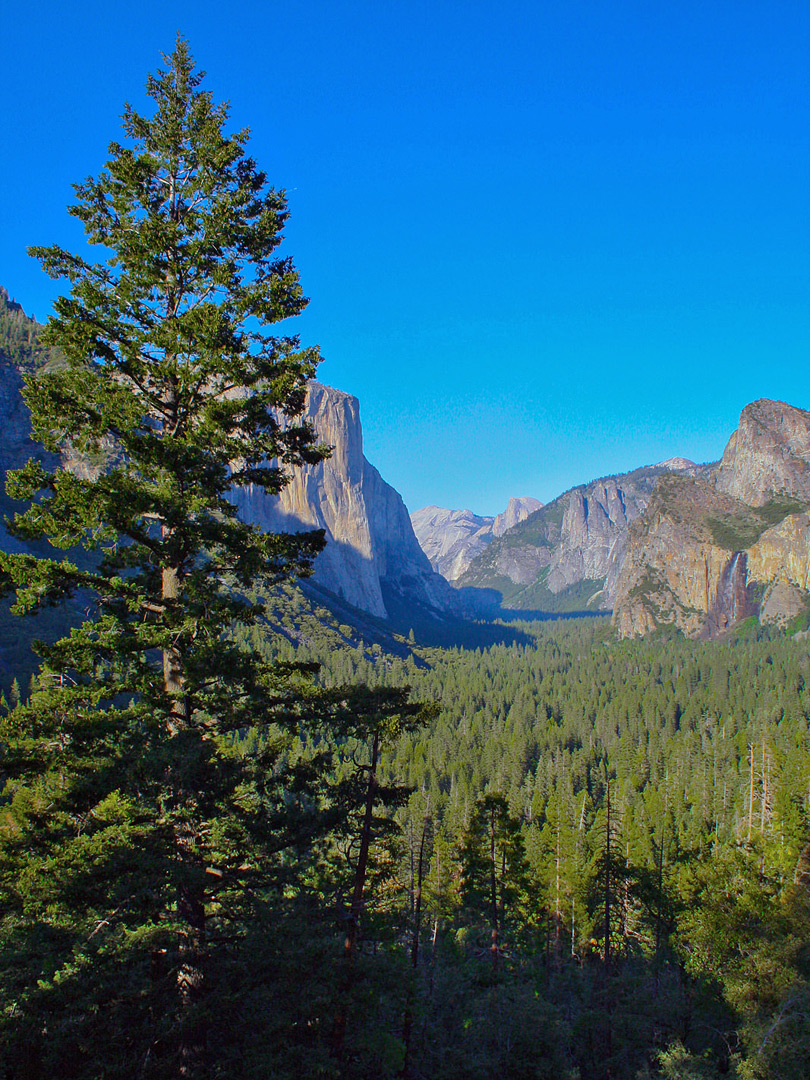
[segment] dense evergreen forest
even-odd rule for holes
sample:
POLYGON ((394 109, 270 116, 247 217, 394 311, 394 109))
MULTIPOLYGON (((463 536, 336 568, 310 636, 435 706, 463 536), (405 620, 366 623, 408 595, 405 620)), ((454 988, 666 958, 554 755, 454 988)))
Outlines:
MULTIPOLYGON (((234 943, 218 973, 217 1016, 210 1023, 222 1056, 210 1075, 281 1078, 294 1076, 528 1078, 803 1078, 810 1049, 810 850, 810 646, 807 639, 746 626, 721 643, 690 642, 677 635, 620 643, 604 617, 455 628, 462 639, 505 633, 511 643, 438 648, 347 623, 298 587, 279 590, 265 621, 242 632, 242 644, 276 664, 317 664, 313 695, 365 685, 371 694, 410 686, 412 698, 439 706, 424 726, 406 732, 385 724, 386 702, 372 702, 366 724, 351 730, 320 713, 300 719, 272 770, 287 777, 310 770, 317 782, 298 806, 274 886, 248 943, 234 943), (365 825, 371 826, 351 965, 344 952, 365 825), (372 817, 365 821, 375 733, 381 736, 372 817)), ((240 755, 262 757, 267 733, 246 729, 236 736, 240 755)), ((107 1021, 98 1001, 78 1026, 90 1047, 107 1021)), ((75 1033, 55 1027, 55 1045, 75 1063, 75 1033)), ((115 1059, 96 1050, 104 1067, 117 1076, 115 1059)))
MULTIPOLYGON (((409 801, 391 815, 399 827, 394 837, 385 829, 375 850, 378 875, 366 898, 361 953, 367 998, 356 1008, 354 1038, 358 1060, 387 1035, 401 1054, 404 1037, 413 1076, 722 1077, 804 1077, 810 1044, 807 943, 810 815, 810 650, 806 639, 746 626, 723 643, 690 642, 678 636, 619 643, 605 618, 515 624, 528 643, 445 649, 413 647, 405 658, 365 643, 292 591, 278 609, 285 634, 272 647, 278 656, 317 659, 324 686, 360 681, 385 686, 409 685, 418 698, 440 702, 440 713, 425 730, 389 741, 383 764, 385 783, 409 786, 409 801), (390 963, 412 970, 394 1003, 390 963)), ((364 750, 351 742, 337 749, 337 775, 352 773, 364 750)), ((345 897, 337 883, 330 901, 339 908, 345 897)), ((379 1057, 367 1075, 385 1072, 379 1057)))
POLYGON ((319 350, 269 330, 307 305, 292 260, 279 256, 287 204, 245 152, 247 133, 226 134, 227 106, 215 104, 180 37, 147 87, 152 116, 124 108, 125 146, 112 142, 106 167, 76 187, 75 214, 108 260, 98 265, 54 247, 35 250, 48 272, 71 283, 42 335, 2 293, 0 345, 8 363, 27 372, 24 392, 41 452, 7 473, 8 529, 0 555, 5 696, 0 700, 0 1080, 291 1080, 303 1077, 432 1080, 710 1080, 802 1080, 810 1057, 810 655, 805 620, 779 632, 748 624, 711 645, 672 635, 620 643, 605 618, 460 624, 398 609, 400 633, 301 582, 324 543, 322 533, 267 534, 239 518, 229 494, 251 484, 278 494, 290 469, 318 463, 327 452, 300 418, 319 350), (62 467, 68 432, 70 452, 94 468, 62 467))

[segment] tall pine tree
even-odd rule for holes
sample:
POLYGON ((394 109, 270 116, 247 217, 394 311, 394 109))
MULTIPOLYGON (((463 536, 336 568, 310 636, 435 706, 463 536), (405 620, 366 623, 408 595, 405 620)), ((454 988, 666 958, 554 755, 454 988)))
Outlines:
POLYGON ((323 543, 322 534, 268 535, 239 519, 229 493, 252 484, 276 494, 286 482, 287 468, 325 456, 299 418, 319 351, 267 329, 301 312, 306 303, 293 262, 276 254, 288 214, 284 193, 273 189, 245 150, 247 131, 227 135, 228 107, 214 103, 180 38, 166 66, 146 82, 153 115, 124 108, 125 143, 111 143, 105 170, 77 186, 73 213, 106 257, 97 263, 55 247, 33 249, 51 275, 70 281, 70 294, 57 301, 45 338, 67 358, 64 366, 28 380, 26 393, 36 437, 55 454, 70 449, 84 468, 49 471, 34 458, 8 480, 9 495, 31 502, 11 528, 19 539, 46 539, 63 551, 90 548, 90 558, 1 556, 5 579, 16 592, 15 612, 23 615, 78 594, 89 616, 70 636, 40 651, 44 665, 30 700, 4 717, 0 734, 6 800, 0 828, 0 897, 4 967, 2 1037, 13 1076, 215 1076, 225 1043, 212 1055, 211 1026, 232 990, 223 981, 222 957, 240 946, 258 906, 281 894, 298 833, 291 827, 308 769, 290 760, 285 735, 310 691, 303 672, 271 666, 237 643, 235 631, 262 618, 262 606, 245 599, 307 570, 323 543), (236 731, 259 728, 258 752, 242 754, 236 731))

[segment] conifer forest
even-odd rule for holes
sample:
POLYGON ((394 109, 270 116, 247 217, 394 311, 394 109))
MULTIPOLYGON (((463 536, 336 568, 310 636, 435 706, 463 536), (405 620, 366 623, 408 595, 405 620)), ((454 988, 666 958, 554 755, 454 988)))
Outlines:
POLYGON ((294 1078, 449 1080, 805 1080, 810 1074, 810 648, 806 615, 779 629, 749 621, 719 641, 695 641, 669 630, 622 642, 605 616, 451 621, 432 629, 420 615, 400 629, 341 606, 308 580, 324 534, 264 532, 239 518, 231 493, 241 488, 280 492, 292 471, 330 454, 300 417, 320 352, 297 339, 294 319, 307 303, 294 263, 281 246, 288 204, 250 155, 247 132, 230 133, 227 107, 214 101, 182 38, 147 85, 152 113, 124 109, 122 142, 111 142, 105 167, 77 185, 72 209, 99 261, 54 246, 31 251, 66 290, 41 333, 7 303, 0 329, 2 364, 22 368, 35 439, 29 461, 8 473, 3 504, 10 541, 0 556, 0 649, 5 660, 0 728, 0 1080, 286 1080, 294 1078))

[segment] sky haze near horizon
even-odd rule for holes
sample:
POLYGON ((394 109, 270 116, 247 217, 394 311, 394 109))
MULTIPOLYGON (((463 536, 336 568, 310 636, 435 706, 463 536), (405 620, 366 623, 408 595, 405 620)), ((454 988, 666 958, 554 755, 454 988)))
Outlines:
POLYGON ((36 0, 8 11, 0 83, 4 102, 0 284, 42 321, 65 284, 48 279, 24 248, 33 243, 83 248, 81 225, 66 214, 74 183, 102 169, 108 142, 120 138, 123 102, 147 110, 143 84, 182 32, 216 100, 230 99, 232 128, 251 127, 250 151, 275 186, 287 188, 291 215, 282 251, 294 258, 311 305, 291 330, 323 348, 320 379, 360 398, 366 455, 413 511, 429 503, 494 515, 513 494, 549 500, 574 484, 678 455, 702 462, 719 457, 745 403, 766 396, 810 409, 810 6, 804 3, 585 2, 453 2, 410 0, 241 4, 232 17, 210 0, 110 5, 93 0, 73 6, 36 0))

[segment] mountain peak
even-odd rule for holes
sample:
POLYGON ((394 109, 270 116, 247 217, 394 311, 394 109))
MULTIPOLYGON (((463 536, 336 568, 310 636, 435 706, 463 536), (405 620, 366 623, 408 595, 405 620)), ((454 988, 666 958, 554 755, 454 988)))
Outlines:
POLYGON ((492 531, 493 536, 499 537, 542 507, 543 503, 532 497, 509 497, 507 509, 494 519, 492 531))
POLYGON ((656 468, 664 468, 670 471, 684 471, 696 468, 696 463, 690 460, 680 456, 675 456, 662 461, 657 464, 656 468))
POLYGON ((738 427, 728 442, 717 472, 716 485, 719 490, 730 494, 751 506, 763 506, 776 496, 785 496, 807 501, 810 497, 810 412, 779 401, 760 399, 745 406, 741 413, 738 427))
POLYGON ((531 497, 510 497, 505 511, 495 517, 477 515, 468 509, 454 510, 432 506, 424 507, 411 515, 411 521, 418 541, 434 569, 449 581, 455 581, 465 572, 471 562, 495 537, 499 537, 542 507, 543 503, 531 497))

